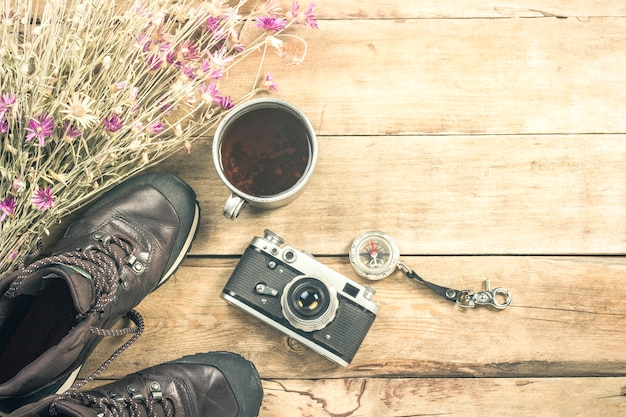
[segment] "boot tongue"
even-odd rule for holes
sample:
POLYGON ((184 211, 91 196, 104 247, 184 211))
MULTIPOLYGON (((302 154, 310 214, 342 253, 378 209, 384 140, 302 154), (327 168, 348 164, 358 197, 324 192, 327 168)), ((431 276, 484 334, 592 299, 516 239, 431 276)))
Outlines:
MULTIPOLYGON (((64 279, 68 285, 76 308, 79 313, 86 313, 93 305, 95 301, 95 287, 92 277, 83 270, 75 266, 57 265, 55 269, 57 269, 56 274, 58 277, 64 279)), ((45 275, 43 279, 47 279, 45 275)))
POLYGON ((35 271, 23 279, 16 291, 15 295, 36 295, 45 289, 45 285, 46 281, 54 279, 63 279, 67 284, 77 312, 83 314, 87 312, 95 304, 95 286, 92 278, 84 271, 76 267, 57 264, 46 266, 35 271))

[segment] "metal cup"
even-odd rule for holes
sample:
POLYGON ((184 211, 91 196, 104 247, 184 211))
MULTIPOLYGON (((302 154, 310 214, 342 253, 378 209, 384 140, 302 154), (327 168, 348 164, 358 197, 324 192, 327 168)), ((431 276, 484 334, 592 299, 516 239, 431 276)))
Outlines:
POLYGON ((213 141, 212 152, 214 165, 221 180, 232 192, 224 207, 223 214, 230 219, 236 219, 247 204, 263 209, 272 209, 287 205, 300 195, 312 174, 316 163, 318 150, 316 135, 308 119, 299 109, 284 101, 271 98, 262 98, 249 101, 236 107, 222 120, 217 129, 213 141))

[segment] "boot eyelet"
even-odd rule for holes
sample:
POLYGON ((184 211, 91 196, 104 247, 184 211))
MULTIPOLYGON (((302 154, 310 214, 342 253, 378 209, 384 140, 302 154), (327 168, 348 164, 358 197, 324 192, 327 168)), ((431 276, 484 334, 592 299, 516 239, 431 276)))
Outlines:
POLYGON ((143 272, 144 268, 143 264, 137 261, 132 265, 132 269, 136 272, 139 273, 143 272))
POLYGON ((163 396, 161 389, 161 387, 159 383, 155 381, 150 383, 149 387, 152 398, 156 401, 161 401, 163 396))
POLYGON ((139 390, 134 384, 131 384, 127 386, 127 391, 131 398, 136 401, 139 400, 143 399, 143 395, 141 394, 139 390))

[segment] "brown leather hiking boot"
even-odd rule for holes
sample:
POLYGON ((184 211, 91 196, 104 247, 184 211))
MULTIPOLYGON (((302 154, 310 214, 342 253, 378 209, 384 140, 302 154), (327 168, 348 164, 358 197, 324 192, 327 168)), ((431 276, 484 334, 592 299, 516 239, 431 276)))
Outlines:
POLYGON ((8 413, 23 404, 35 401, 49 394, 66 391, 74 381, 86 358, 104 336, 117 336, 135 332, 134 336, 113 355, 112 359, 137 338, 143 328, 142 318, 133 308, 147 295, 170 277, 184 258, 192 243, 199 221, 199 209, 193 190, 175 176, 162 173, 148 173, 131 178, 107 192, 67 229, 52 255, 0 277, 0 413, 8 413), (109 330, 123 315, 134 321, 138 327, 119 330, 109 330))
POLYGON ((81 392, 71 391, 63 395, 47 397, 36 403, 27 405, 13 412, 9 417, 44 417, 56 415, 68 417, 124 416, 141 417, 183 416, 190 417, 257 417, 262 402, 263 394, 261 383, 255 368, 252 363, 238 355, 226 352, 217 352, 187 356, 177 360, 152 367, 128 376, 120 380, 92 390, 81 392))

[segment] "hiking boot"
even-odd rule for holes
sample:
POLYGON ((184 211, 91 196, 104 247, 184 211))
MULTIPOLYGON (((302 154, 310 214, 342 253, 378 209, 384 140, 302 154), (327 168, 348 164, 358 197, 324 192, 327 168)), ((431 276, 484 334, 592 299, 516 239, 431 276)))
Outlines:
POLYGON ((142 317, 132 309, 148 294, 168 279, 183 260, 192 243, 199 221, 199 208, 192 189, 175 176, 162 173, 148 173, 131 178, 105 193, 77 220, 71 224, 51 255, 0 277, 0 413, 8 413, 23 404, 36 401, 47 395, 65 391, 71 386, 87 357, 103 337, 136 333, 113 356, 111 360, 137 338, 143 329, 142 317), (124 315, 136 323, 136 327, 118 330, 110 330, 124 315))
POLYGON ((261 382, 253 364, 240 356, 230 352, 201 353, 152 367, 130 375, 120 380, 95 389, 82 392, 71 392, 58 396, 47 397, 36 403, 27 405, 13 412, 9 417, 44 417, 56 415, 67 417, 125 416, 142 417, 180 416, 193 417, 254 417, 258 415, 263 397, 261 382))

